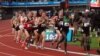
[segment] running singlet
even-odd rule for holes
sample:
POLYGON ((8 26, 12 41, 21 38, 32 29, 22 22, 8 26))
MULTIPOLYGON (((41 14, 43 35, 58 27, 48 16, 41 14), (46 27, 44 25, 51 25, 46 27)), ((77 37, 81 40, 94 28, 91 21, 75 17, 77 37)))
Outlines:
POLYGON ((63 19, 64 23, 64 26, 69 26, 69 20, 70 22, 69 17, 68 19, 65 15, 63 19))
POLYGON ((28 30, 32 30, 34 22, 32 21, 28 21, 28 22, 24 24, 24 28, 28 30))
POLYGON ((69 21, 70 21, 65 15, 64 18, 61 18, 58 23, 58 25, 63 26, 69 26, 69 21))

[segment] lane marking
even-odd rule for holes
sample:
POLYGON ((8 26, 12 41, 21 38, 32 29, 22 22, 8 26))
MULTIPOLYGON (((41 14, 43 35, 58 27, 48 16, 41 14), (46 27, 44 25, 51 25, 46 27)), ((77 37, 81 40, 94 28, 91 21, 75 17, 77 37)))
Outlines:
POLYGON ((34 52, 28 51, 24 51, 26 50, 16 48, 5 44, 1 42, 0 43, 0 44, 9 48, 17 50, 22 51, 29 53, 40 55, 49 56, 54 56, 52 55, 46 54, 34 52))
POLYGON ((9 28, 12 28, 10 27, 2 27, 0 26, 1 27, 0 30, 0 31, 5 30, 9 28))
MULTIPOLYGON (((87 53, 76 52, 72 51, 67 51, 67 53, 75 54, 82 55, 87 55, 87 53)), ((23 51, 24 51, 24 50, 13 47, 7 45, 1 42, 0 43, 1 44, 9 48, 18 50, 23 51)), ((53 51, 64 52, 64 50, 53 49, 53 48, 44 47, 44 49, 53 50, 53 51)), ((29 51, 25 51, 25 52, 34 53, 41 55, 41 53, 33 52, 29 51)), ((94 56, 100 56, 100 55, 93 54, 89 54, 89 55, 94 56)), ((48 56, 46 53, 45 56, 48 56)), ((35 45, 30 45, 33 46, 35 45)), ((44 55, 43 53, 42 55, 44 55)))
MULTIPOLYGON (((67 53, 69 53, 81 55, 87 55, 87 53, 76 52, 72 51, 67 51, 67 53)), ((64 50, 53 49, 53 48, 44 47, 44 49, 53 50, 53 51, 64 52, 64 50)), ((90 54, 88 55, 95 56, 100 56, 100 55, 90 54)), ((4 35, 7 36, 15 36, 13 35, 4 35)), ((2 35, 0 35, 1 37, 5 37, 2 35)), ((30 45, 33 46, 35 45, 30 45)), ((14 50, 14 47, 13 48, 14 50)))
MULTIPOLYGON (((9 23, 7 26, 7 24, 2 24, 4 25, 0 25, 0 30, 3 29, 7 29, 8 27, 8 25, 11 25, 9 23)), ((11 26, 9 26, 10 28, 11 26)))
MULTIPOLYGON (((100 55, 92 54, 83 53, 79 52, 69 51, 66 52, 68 53, 81 55, 87 55, 96 56, 100 56, 100 55)), ((44 47, 44 49, 51 50, 59 52, 63 52, 64 54, 64 50, 53 49, 53 48, 44 47)), ((33 45, 32 45, 30 46, 35 46, 33 45)))
POLYGON ((8 29, 0 31, 0 33, 11 30, 12 29, 8 29))
MULTIPOLYGON (((5 44, 1 42, 0 43, 0 44, 9 48, 17 50, 22 51, 29 53, 40 55, 47 56, 53 56, 55 55, 51 55, 40 53, 28 51, 24 51, 26 50, 16 48, 5 44)), ((1 38, 3 38, 3 36, 1 34, 2 37, 0 37, 1 38)))
POLYGON ((1 38, 3 36, 1 35, 0 35, 1 38))
POLYGON ((0 37, 4 37, 13 36, 15 35, 0 35, 0 37))
POLYGON ((14 33, 10 32, 8 33, 4 34, 6 35, 14 35, 14 33))
POLYGON ((3 54, 9 56, 17 56, 15 55, 3 52, 0 52, 0 54, 3 54))

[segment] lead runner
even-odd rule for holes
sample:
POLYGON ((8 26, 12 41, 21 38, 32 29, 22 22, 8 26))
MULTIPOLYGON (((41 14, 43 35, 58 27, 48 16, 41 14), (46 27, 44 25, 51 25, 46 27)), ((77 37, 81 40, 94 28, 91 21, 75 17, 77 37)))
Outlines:
POLYGON ((65 6, 65 2, 62 2, 60 6, 61 8, 60 13, 59 11, 59 16, 61 15, 63 16, 59 17, 60 20, 59 19, 58 25, 60 28, 62 34, 62 38, 60 40, 57 44, 56 48, 59 48, 60 47, 60 43, 64 42, 64 50, 66 55, 67 51, 67 40, 66 36, 68 32, 70 23, 69 24, 70 20, 69 17, 68 10, 66 10, 65 6))

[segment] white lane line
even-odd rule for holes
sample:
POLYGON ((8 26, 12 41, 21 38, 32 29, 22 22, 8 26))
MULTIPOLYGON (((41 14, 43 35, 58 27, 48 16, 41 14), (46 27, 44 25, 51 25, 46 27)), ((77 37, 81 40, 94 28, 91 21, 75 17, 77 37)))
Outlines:
POLYGON ((0 26, 1 27, 0 30, 4 30, 9 28, 10 29, 12 27, 8 27, 8 25, 4 26, 0 26))
POLYGON ((1 38, 3 36, 1 35, 0 35, 1 38))
POLYGON ((0 37, 4 37, 13 36, 15 35, 0 35, 0 37))
MULTIPOLYGON (((67 51, 67 53, 78 54, 78 55, 87 55, 87 53, 75 52, 74 51, 67 51)), ((53 51, 64 52, 64 50, 58 50, 58 49, 48 48, 48 47, 44 47, 44 49, 53 50, 53 51)), ((9 48, 16 49, 16 48, 8 46, 0 42, 0 44, 3 44, 5 46, 9 47, 9 48)), ((100 56, 100 55, 95 55, 95 54, 88 54, 92 56, 100 56)), ((17 48, 17 50, 22 50, 22 49, 19 49, 17 48)), ((13 35, 9 35, 9 36, 13 36, 13 35)), ((31 53, 30 51, 27 52, 31 53)), ((34 45, 31 45, 31 46, 34 46, 34 45)), ((3 36, 1 35, 3 37, 3 36)), ((32 52, 33 53, 33 52, 32 52)), ((46 56, 47 56, 47 55, 46 56)))
MULTIPOLYGON (((0 44, 9 48, 17 50, 22 51, 29 53, 40 55, 47 56, 54 56, 52 55, 46 54, 34 52, 28 51, 24 51, 26 50, 16 48, 5 44, 1 42, 0 43, 0 44)), ((0 38, 3 38, 5 36, 0 35, 1 37, 0 38)), ((11 36, 12 36, 12 35, 11 34, 11 36)))
POLYGON ((16 48, 5 44, 1 42, 0 43, 0 44, 9 48, 17 50, 22 51, 29 53, 40 55, 47 56, 55 56, 53 55, 41 53, 36 52, 26 51, 25 50, 16 48))
MULTIPOLYGON (((72 51, 67 51, 67 53, 75 54, 82 55, 88 55, 87 53, 76 52, 72 51)), ((45 49, 57 51, 62 52, 64 52, 64 50, 53 49, 51 48, 45 47, 45 49)), ((100 56, 100 55, 90 54, 89 55, 94 56, 100 56)))
MULTIPOLYGON (((100 55, 92 54, 83 53, 79 52, 69 51, 66 52, 68 53, 81 55, 87 55, 96 56, 100 56, 100 55)), ((53 51, 64 52, 64 50, 53 49, 53 48, 44 47, 44 49, 53 50, 53 51)), ((35 45, 30 45, 33 46, 35 45)))
POLYGON ((8 33, 4 34, 6 35, 14 35, 14 33, 10 32, 8 33))
POLYGON ((15 55, 3 52, 0 52, 0 54, 6 55, 9 56, 17 56, 15 55))
POLYGON ((12 29, 8 29, 0 31, 0 33, 11 30, 12 29))

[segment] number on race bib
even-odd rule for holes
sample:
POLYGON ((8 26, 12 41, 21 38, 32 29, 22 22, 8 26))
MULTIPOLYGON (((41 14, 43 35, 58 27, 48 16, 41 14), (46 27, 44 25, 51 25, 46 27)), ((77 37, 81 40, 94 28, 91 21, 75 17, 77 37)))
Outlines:
POLYGON ((54 36, 55 38, 54 34, 50 34, 50 35, 49 39, 52 40, 54 40, 54 36))
POLYGON ((86 27, 89 26, 89 23, 84 23, 85 28, 86 27))
POLYGON ((45 40, 47 41, 51 41, 55 39, 55 34, 53 30, 46 30, 46 36, 45 40))
POLYGON ((60 20, 59 25, 63 25, 63 21, 61 21, 60 20))
POLYGON ((64 23, 64 26, 68 26, 70 24, 68 23, 64 23))

